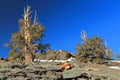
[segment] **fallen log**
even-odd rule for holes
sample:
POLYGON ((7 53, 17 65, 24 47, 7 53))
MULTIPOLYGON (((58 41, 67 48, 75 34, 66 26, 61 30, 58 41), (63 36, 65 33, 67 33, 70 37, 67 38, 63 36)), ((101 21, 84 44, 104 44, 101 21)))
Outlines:
POLYGON ((67 70, 74 67, 73 66, 71 63, 67 62, 68 63, 65 63, 59 66, 60 69, 67 70))

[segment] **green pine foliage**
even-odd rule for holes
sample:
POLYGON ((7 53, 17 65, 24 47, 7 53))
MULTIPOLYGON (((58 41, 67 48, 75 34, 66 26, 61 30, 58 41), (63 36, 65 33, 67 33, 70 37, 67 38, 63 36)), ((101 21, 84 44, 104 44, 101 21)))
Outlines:
POLYGON ((117 58, 118 56, 118 60, 120 60, 120 53, 118 53, 117 58))
POLYGON ((20 28, 19 26, 19 31, 16 32, 12 34, 12 36, 10 40, 9 46, 11 50, 10 51, 9 56, 14 55, 12 54, 16 55, 15 54, 17 55, 17 53, 21 53, 19 54, 24 53, 33 54, 37 51, 40 50, 38 51, 43 51, 43 50, 45 51, 49 49, 50 47, 50 45, 48 44, 42 44, 42 38, 44 37, 45 27, 37 22, 36 19, 37 19, 35 15, 35 17, 33 21, 31 17, 30 18, 31 14, 30 8, 29 6, 25 9, 23 18, 19 19, 19 24, 20 28))
MULTIPOLYGON (((107 57, 108 58, 112 58, 113 56, 112 50, 109 50, 107 54, 109 55, 106 55, 106 49, 108 49, 104 44, 104 43, 103 39, 99 38, 101 37, 95 36, 92 38, 87 39, 87 35, 85 38, 84 36, 85 40, 84 40, 82 36, 82 38, 83 42, 78 44, 76 47, 77 54, 77 56, 78 54, 77 59, 84 62, 90 62, 88 61, 92 62, 101 63, 105 62, 105 58, 107 57)), ((83 33, 81 36, 84 35, 83 33)))

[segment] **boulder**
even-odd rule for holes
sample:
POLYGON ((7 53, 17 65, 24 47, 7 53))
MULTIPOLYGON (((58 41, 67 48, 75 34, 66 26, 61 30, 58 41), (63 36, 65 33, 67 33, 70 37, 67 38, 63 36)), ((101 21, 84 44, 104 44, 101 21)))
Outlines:
POLYGON ((90 73, 84 72, 81 70, 77 68, 74 68, 63 72, 63 78, 66 79, 71 79, 69 80, 74 79, 83 78, 87 79, 87 80, 91 78, 91 75, 88 74, 90 73))
POLYGON ((67 51, 59 50, 48 50, 48 52, 46 53, 37 54, 36 57, 37 59, 44 60, 42 59, 49 60, 67 60, 69 58, 73 57, 74 55, 67 51))
POLYGON ((4 58, 0 57, 0 60, 4 60, 4 58))

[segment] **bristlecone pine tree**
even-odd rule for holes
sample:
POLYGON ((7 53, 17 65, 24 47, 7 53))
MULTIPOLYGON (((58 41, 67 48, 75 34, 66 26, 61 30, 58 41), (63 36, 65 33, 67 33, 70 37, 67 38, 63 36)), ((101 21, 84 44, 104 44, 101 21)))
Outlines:
POLYGON ((117 56, 118 58, 119 61, 120 59, 120 48, 117 56))
POLYGON ((35 55, 35 53, 37 50, 44 51, 42 50, 47 50, 49 48, 49 44, 41 44, 41 41, 44 35, 45 28, 40 24, 37 23, 37 21, 36 14, 33 21, 32 20, 30 16, 31 16, 31 10, 29 9, 31 9, 28 5, 27 8, 24 9, 24 12, 23 19, 20 19, 19 22, 20 26, 19 31, 13 34, 12 35, 9 46, 11 48, 10 55, 12 51, 12 53, 19 53, 23 55, 25 59, 26 64, 27 63, 31 63, 32 62, 35 55))
POLYGON ((105 50, 108 48, 102 43, 104 43, 103 39, 99 38, 101 37, 95 36, 92 38, 87 39, 87 35, 85 31, 84 31, 82 32, 81 33, 81 37, 83 42, 77 45, 76 49, 77 51, 78 59, 81 61, 89 62, 88 61, 99 63, 103 63, 105 61, 105 57, 110 58, 112 58, 112 51, 109 50, 107 54, 108 54, 107 56, 105 50))
POLYGON ((106 48, 105 52, 106 54, 106 59, 113 59, 114 54, 113 53, 111 49, 106 48))

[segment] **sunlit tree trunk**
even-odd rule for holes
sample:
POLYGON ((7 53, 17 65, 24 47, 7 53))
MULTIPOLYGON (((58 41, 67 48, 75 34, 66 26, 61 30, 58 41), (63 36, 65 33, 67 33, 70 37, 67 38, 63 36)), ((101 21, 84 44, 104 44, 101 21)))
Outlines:
POLYGON ((30 25, 29 17, 30 13, 30 7, 26 6, 28 7, 24 10, 24 26, 25 24, 24 29, 24 33, 25 43, 24 50, 25 62, 27 63, 31 63, 33 58, 33 57, 32 53, 27 50, 29 50, 28 47, 30 47, 31 42, 31 38, 29 29, 30 25))
POLYGON ((44 36, 44 33, 45 29, 41 24, 37 23, 36 13, 33 21, 31 18, 31 11, 29 6, 26 6, 28 7, 24 9, 23 19, 20 19, 19 22, 20 26, 19 31, 13 34, 10 41, 9 47, 10 47, 12 52, 14 53, 18 52, 16 53, 23 53, 25 60, 26 63, 31 63, 33 60, 35 56, 36 51, 39 50, 41 50, 39 51, 43 50, 43 47, 46 51, 48 49, 48 45, 46 44, 41 44, 41 41, 44 36))

